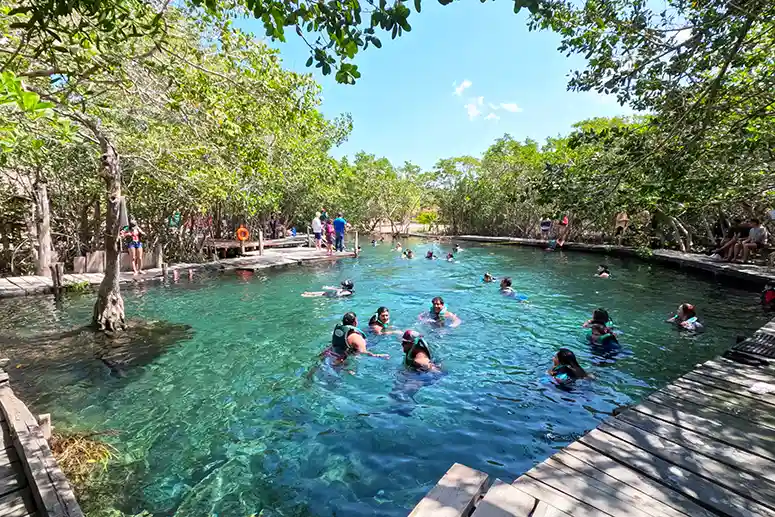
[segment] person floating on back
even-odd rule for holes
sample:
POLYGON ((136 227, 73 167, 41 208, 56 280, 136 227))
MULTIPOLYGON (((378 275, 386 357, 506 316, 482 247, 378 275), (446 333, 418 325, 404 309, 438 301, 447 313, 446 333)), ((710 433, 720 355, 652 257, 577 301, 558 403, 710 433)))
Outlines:
POLYGON ((342 322, 337 324, 333 332, 331 345, 324 354, 332 356, 340 361, 344 361, 349 355, 362 354, 373 357, 390 359, 388 354, 375 354, 368 350, 364 333, 358 327, 358 322, 356 314, 352 312, 347 312, 343 317, 342 322))
POLYGON ((703 325, 699 321, 697 316, 695 307, 691 304, 687 303, 683 303, 678 308, 677 313, 666 321, 675 325, 680 329, 695 331, 700 331, 703 329, 703 325))
POLYGON ((307 297, 329 297, 336 298, 350 296, 354 295, 354 282, 351 280, 346 280, 341 282, 341 287, 327 286, 323 286, 323 291, 309 292, 305 292, 300 296, 307 297))
POLYGON ((553 368, 548 372, 559 385, 566 385, 571 383, 578 379, 584 378, 588 376, 584 369, 580 366, 573 352, 566 348, 560 348, 553 359, 553 368))
POLYGON ((390 312, 387 307, 381 306, 377 310, 371 317, 368 324, 371 331, 375 334, 383 335, 394 334, 400 334, 401 330, 391 330, 392 328, 390 321, 390 312))
POLYGON ((421 334, 413 330, 406 330, 402 337, 402 347, 405 354, 404 363, 407 368, 419 371, 438 371, 439 367, 432 362, 430 348, 421 334))
POLYGON ((460 318, 446 309, 444 301, 441 297, 434 297, 431 306, 428 312, 420 314, 420 319, 438 326, 447 326, 453 328, 459 326, 461 322, 460 318))
POLYGON ((595 276, 602 278, 608 278, 610 277, 610 273, 609 269, 607 265, 602 264, 598 266, 597 272, 595 276))

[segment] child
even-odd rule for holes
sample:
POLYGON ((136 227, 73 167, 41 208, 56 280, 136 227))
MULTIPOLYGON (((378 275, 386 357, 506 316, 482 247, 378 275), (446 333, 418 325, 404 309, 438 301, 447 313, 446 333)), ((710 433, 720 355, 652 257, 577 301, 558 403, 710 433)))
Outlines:
POLYGON ((517 293, 512 287, 512 281, 510 277, 506 277, 501 280, 500 285, 500 292, 505 296, 512 297, 522 302, 527 301, 527 296, 517 293))
POLYGON ((596 276, 602 278, 609 278, 610 276, 610 272, 607 265, 602 264, 598 266, 598 267, 596 276))
POLYGON ((483 282, 488 283, 490 283, 494 281, 495 279, 494 275, 493 277, 489 272, 486 272, 483 277, 483 282))
POLYGON ((427 250, 425 258, 431 260, 432 260, 436 258, 432 250, 427 250))
POLYGON ((351 280, 346 280, 341 282, 341 289, 333 286, 323 286, 323 291, 311 292, 305 292, 300 296, 307 297, 332 297, 334 298, 350 296, 354 295, 354 282, 351 280))
POLYGON ((454 255, 452 253, 448 253, 446 257, 446 260, 449 262, 454 262, 454 255))
POLYGON ((591 345, 593 345, 608 348, 615 348, 619 346, 618 340, 613 330, 606 326, 598 323, 595 323, 591 325, 590 324, 588 338, 591 345))
POLYGON ((599 324, 608 327, 612 327, 613 324, 607 311, 602 308, 597 308, 593 313, 592 318, 583 324, 583 328, 590 328, 594 324, 599 324))
POLYGON ((579 379, 587 377, 587 373, 579 364, 573 352, 566 348, 561 348, 553 358, 553 367, 548 373, 560 384, 567 384, 579 379))
POLYGON ((698 320, 695 308, 692 304, 686 303, 682 303, 678 308, 677 314, 665 321, 675 324, 680 329, 695 331, 702 330, 703 326, 698 320))

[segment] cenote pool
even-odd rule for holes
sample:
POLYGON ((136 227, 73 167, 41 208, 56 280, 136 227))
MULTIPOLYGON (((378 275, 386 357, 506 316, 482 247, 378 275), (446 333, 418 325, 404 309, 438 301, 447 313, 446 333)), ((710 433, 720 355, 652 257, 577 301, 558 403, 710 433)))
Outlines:
MULTIPOLYGON (((39 338, 89 322, 93 300, 91 295, 70 297, 57 308, 48 297, 0 302, 0 330, 4 354, 22 366, 11 371, 15 388, 37 412, 52 412, 55 425, 65 428, 118 432, 109 438, 119 452, 108 473, 118 484, 115 505, 123 511, 182 516, 332 516, 404 516, 455 461, 509 481, 594 426, 617 406, 634 402, 731 345, 737 335, 750 332, 767 321, 759 310, 755 293, 730 288, 696 276, 639 262, 608 259, 614 277, 606 281, 592 277, 600 256, 464 243, 457 262, 402 260, 386 245, 365 249, 362 257, 330 264, 290 268, 242 277, 234 273, 181 279, 177 284, 124 290, 127 316, 191 325, 191 332, 117 375, 95 358, 88 333, 69 333, 65 341, 39 338), (330 341, 331 331, 344 312, 354 310, 363 324, 379 305, 388 305, 399 328, 417 327, 417 317, 438 294, 464 322, 458 329, 423 329, 446 373, 433 383, 423 383, 402 369, 402 354, 395 335, 369 340, 373 351, 392 354, 390 361, 364 357, 351 360, 353 375, 319 367, 318 354, 330 341), (607 307, 622 334, 623 353, 613 360, 591 355, 580 326, 597 306, 607 307), (567 392, 557 389, 545 376, 556 348, 570 346, 595 378, 567 392), (697 337, 679 333, 662 321, 684 300, 696 304, 708 331, 697 337), (347 278, 355 280, 356 296, 347 300, 306 299, 299 294, 347 278), (500 297, 496 285, 480 282, 483 271, 513 278, 515 288, 529 296, 529 305, 500 297)), ((430 244, 410 242, 421 257, 430 244)), ((139 343, 138 350, 156 345, 139 343)))

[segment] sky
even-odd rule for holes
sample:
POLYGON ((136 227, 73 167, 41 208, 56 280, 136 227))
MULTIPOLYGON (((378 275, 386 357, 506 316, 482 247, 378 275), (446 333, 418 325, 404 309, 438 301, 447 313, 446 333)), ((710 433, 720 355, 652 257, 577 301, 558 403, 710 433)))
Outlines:
MULTIPOLYGON (((412 31, 392 41, 389 34, 379 34, 382 49, 371 47, 354 58, 361 74, 355 85, 338 85, 333 76, 323 76, 319 69, 305 67, 310 51, 291 28, 286 30, 287 43, 271 44, 280 50, 284 67, 298 72, 309 73, 322 85, 322 111, 329 119, 346 112, 351 114, 354 127, 348 141, 331 153, 337 158, 363 151, 388 158, 395 166, 410 161, 428 170, 440 159, 466 155, 479 156, 498 138, 507 133, 519 140, 530 138, 543 142, 547 137, 566 134, 575 122, 598 116, 612 116, 632 113, 629 108, 620 106, 615 98, 591 92, 567 92, 566 87, 571 70, 583 68, 584 60, 580 57, 568 57, 556 50, 561 39, 552 32, 528 32, 526 10, 513 14, 513 2, 455 2, 446 6, 426 0, 421 13, 409 16, 412 31)), ((265 32, 256 20, 240 20, 237 25, 260 36, 265 32)))

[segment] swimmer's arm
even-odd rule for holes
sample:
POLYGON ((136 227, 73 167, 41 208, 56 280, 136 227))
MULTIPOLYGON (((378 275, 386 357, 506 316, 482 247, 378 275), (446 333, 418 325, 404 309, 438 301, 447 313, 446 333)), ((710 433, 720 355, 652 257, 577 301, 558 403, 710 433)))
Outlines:
POLYGON ((431 362, 430 358, 426 354, 419 352, 414 358, 414 362, 421 368, 427 371, 438 371, 439 369, 435 364, 431 362))
POLYGON ((673 323, 677 321, 678 317, 679 316, 675 315, 664 321, 671 323, 673 323))
POLYGON ((323 291, 320 291, 316 292, 305 292, 300 295, 303 297, 316 297, 325 296, 327 292, 323 291))
POLYGON ((460 318, 456 315, 452 313, 447 313, 446 317, 450 318, 452 321, 450 325, 448 325, 452 328, 459 326, 462 322, 460 318))
POLYGON ((358 353, 373 357, 389 359, 390 356, 387 354, 376 354, 372 352, 367 349, 366 341, 361 335, 355 334, 348 339, 349 343, 358 353))
POLYGON ((582 327, 583 328, 589 328, 591 326, 592 322, 592 320, 589 320, 583 324, 582 327))

